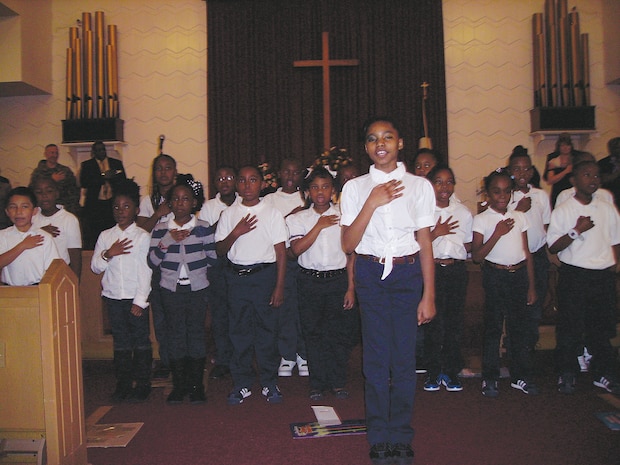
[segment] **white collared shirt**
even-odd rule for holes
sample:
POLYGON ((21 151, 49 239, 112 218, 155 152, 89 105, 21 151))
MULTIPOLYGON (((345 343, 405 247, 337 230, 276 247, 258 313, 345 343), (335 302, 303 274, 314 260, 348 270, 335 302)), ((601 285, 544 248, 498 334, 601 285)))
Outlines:
POLYGON ((548 246, 552 246, 558 239, 566 234, 575 227, 577 220, 580 216, 589 216, 594 224, 593 228, 582 233, 581 237, 572 241, 570 245, 558 253, 559 259, 564 263, 582 268, 598 270, 605 269, 614 265, 615 261, 613 246, 620 243, 620 215, 614 205, 604 201, 599 197, 593 196, 592 201, 586 206, 573 197, 556 206, 552 213, 547 235, 548 246))
POLYGON ((261 200, 256 206, 246 206, 240 201, 233 204, 222 212, 217 227, 215 238, 216 242, 224 240, 239 222, 243 218, 247 215, 256 215, 257 219, 256 228, 240 236, 233 244, 227 254, 229 261, 239 265, 252 265, 262 263, 276 263, 276 255, 274 245, 286 242, 288 235, 282 214, 271 206, 266 204, 261 200))
POLYGON ((76 216, 64 209, 63 205, 56 205, 59 210, 51 216, 45 216, 39 211, 33 216, 32 221, 34 227, 41 228, 44 226, 51 225, 57 227, 59 231, 59 235, 53 238, 61 258, 68 264, 70 263, 69 249, 81 249, 82 245, 81 232, 79 222, 76 216))
POLYGON ((4 253, 13 248, 21 242, 28 236, 33 235, 39 235, 43 236, 43 244, 39 246, 23 251, 14 261, 2 268, 1 275, 2 282, 14 286, 25 286, 39 283, 53 260, 57 258, 61 258, 51 235, 44 231, 38 228, 33 226, 26 232, 21 232, 14 225, 0 231, 0 253, 4 253))
MULTIPOLYGON (((593 198, 597 198, 613 205, 614 205, 614 199, 612 194, 608 189, 599 188, 592 194, 593 198)), ((555 207, 557 207, 568 199, 574 197, 576 193, 575 187, 571 187, 560 192, 556 199, 555 207)))
MULTIPOLYGON (((174 221, 174 214, 168 221, 168 230, 189 230, 193 229, 196 225, 196 216, 192 214, 190 220, 182 226, 174 221)), ((184 280, 189 278, 189 273, 185 264, 186 263, 181 263, 179 275, 179 280, 184 280)))
POLYGON ((266 195, 262 200, 262 201, 278 210, 284 218, 288 215, 295 209, 299 207, 302 207, 306 204, 299 191, 288 193, 283 192, 282 188, 278 188, 277 191, 266 195))
POLYGON ((493 263, 501 265, 515 265, 526 259, 522 237, 522 233, 528 229, 528 224, 527 219, 522 212, 508 210, 506 214, 502 214, 490 208, 474 217, 473 224, 473 231, 483 235, 483 243, 486 243, 495 230, 497 224, 504 219, 512 218, 515 222, 513 228, 506 234, 501 237, 486 257, 484 258, 493 263))
POLYGON ((413 234, 420 229, 434 226, 435 193, 431 183, 424 178, 406 172, 403 162, 398 162, 396 169, 389 173, 385 173, 377 169, 372 165, 368 174, 350 180, 344 186, 341 199, 341 225, 350 226, 358 215, 374 187, 392 180, 402 180, 402 196, 375 210, 361 239, 355 250, 358 254, 367 254, 386 259, 382 279, 388 276, 392 269, 392 258, 414 254, 421 249, 413 234))
POLYGON ((528 221, 528 245, 530 252, 534 253, 546 244, 546 231, 545 226, 549 224, 551 215, 551 209, 549 196, 545 191, 528 185, 529 190, 526 194, 517 190, 512 192, 511 199, 508 205, 508 210, 515 210, 520 200, 526 197, 531 198, 531 207, 528 211, 524 213, 528 221))
POLYGON ((150 234, 138 226, 134 222, 123 230, 117 225, 100 233, 94 249, 91 264, 92 271, 97 274, 104 273, 102 280, 102 295, 109 298, 119 300, 132 299, 133 303, 144 309, 148 304, 152 271, 147 263, 147 259, 150 243, 150 234), (110 248, 117 240, 121 241, 128 238, 131 242, 131 247, 128 254, 123 254, 112 257, 107 260, 103 259, 102 253, 110 248))
MULTIPOLYGON (((341 228, 339 224, 335 224, 321 230, 313 244, 303 253, 298 258, 298 264, 304 268, 313 270, 326 271, 342 269, 346 267, 347 258, 342 248, 341 241, 341 228)), ((286 218, 286 223, 290 233, 290 241, 301 238, 307 235, 312 228, 316 225, 320 217, 334 215, 340 217, 340 211, 337 206, 331 205, 322 215, 315 211, 313 206, 308 209, 301 211, 286 218)))
MULTIPOLYGON (((221 200, 220 193, 217 193, 215 197, 206 201, 198 214, 198 218, 207 222, 211 225, 213 225, 218 222, 222 211, 229 207, 226 203, 221 200)), ((239 201, 239 197, 237 193, 235 193, 235 199, 233 202, 233 204, 239 201)))
POLYGON ((452 216, 450 222, 458 221, 458 227, 450 232, 451 234, 440 236, 435 239, 432 244, 434 257, 444 259, 451 258, 464 261, 467 257, 467 252, 464 244, 472 242, 473 231, 472 230, 473 217, 469 209, 460 203, 450 201, 448 207, 442 208, 435 206, 435 225, 440 218, 442 223, 452 216))
MULTIPOLYGON (((150 218, 155 212, 150 196, 143 196, 140 201, 139 210, 140 210, 138 217, 150 218)), ((175 215, 171 212, 166 215, 159 218, 158 219, 157 223, 169 221, 175 215)), ((166 200, 162 197, 160 197, 160 204, 166 200)))

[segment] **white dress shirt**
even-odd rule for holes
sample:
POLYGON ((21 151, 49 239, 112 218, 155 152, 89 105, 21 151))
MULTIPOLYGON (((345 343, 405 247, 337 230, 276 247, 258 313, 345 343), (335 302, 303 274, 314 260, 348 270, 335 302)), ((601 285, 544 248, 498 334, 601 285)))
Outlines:
MULTIPOLYGON (((298 262, 301 267, 308 269, 322 271, 328 271, 342 269, 346 267, 347 258, 342 248, 341 241, 341 228, 338 223, 321 230, 313 244, 303 253, 298 258, 298 262)), ((316 225, 320 217, 334 215, 340 217, 340 211, 337 206, 331 205, 328 210, 321 214, 315 211, 313 207, 288 216, 286 221, 290 234, 290 241, 301 238, 307 235, 312 228, 316 225)))
POLYGON ((97 274, 104 273, 102 280, 102 295, 109 298, 119 300, 132 299, 133 304, 145 309, 148 304, 152 271, 147 262, 150 243, 150 234, 138 226, 134 222, 123 230, 117 225, 100 233, 91 260, 91 270, 97 274), (106 260, 102 257, 102 253, 110 248, 118 240, 122 242, 123 238, 131 240, 131 247, 128 254, 117 255, 106 260))
POLYGON ((361 239, 355 250, 358 254, 366 254, 386 259, 382 279, 389 275, 393 266, 392 257, 412 255, 419 251, 420 247, 413 234, 420 229, 434 226, 435 193, 433 187, 427 179, 406 172, 404 164, 398 161, 396 169, 389 173, 378 170, 372 165, 368 174, 350 180, 344 186, 341 199, 341 225, 350 226, 358 215, 374 187, 392 180, 400 180, 404 188, 401 192, 402 196, 375 210, 361 239))
POLYGON ((38 228, 33 226, 26 232, 19 231, 14 225, 10 227, 0 231, 0 253, 4 253, 12 249, 30 235, 39 235, 43 236, 43 244, 39 246, 23 251, 15 260, 3 268, 1 272, 1 278, 3 283, 14 286, 24 286, 38 284, 53 260, 57 258, 61 258, 51 235, 44 231, 38 228))

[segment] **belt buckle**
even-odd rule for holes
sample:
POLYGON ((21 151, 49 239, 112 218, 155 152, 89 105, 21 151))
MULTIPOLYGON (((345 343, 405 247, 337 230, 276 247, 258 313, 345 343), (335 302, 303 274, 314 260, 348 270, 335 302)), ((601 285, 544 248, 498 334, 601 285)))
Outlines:
POLYGON ((237 271, 238 276, 246 276, 250 274, 252 270, 247 268, 242 268, 237 271))
POLYGON ((506 269, 509 273, 515 273, 516 271, 515 265, 508 265, 507 264, 506 269))

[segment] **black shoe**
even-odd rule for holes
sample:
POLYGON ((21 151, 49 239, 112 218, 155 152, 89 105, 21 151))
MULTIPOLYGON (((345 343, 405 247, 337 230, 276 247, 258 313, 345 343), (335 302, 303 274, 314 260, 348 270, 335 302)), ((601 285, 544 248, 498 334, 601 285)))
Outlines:
POLYGON ((389 444, 385 443, 377 443, 371 447, 369 452, 369 456, 373 464, 387 464, 392 456, 391 451, 389 444))
POLYGON ((169 404, 178 404, 182 403, 185 397, 186 393, 184 389, 181 389, 173 388, 172 392, 168 395, 166 402, 169 404))
POLYGON ((400 465, 408 465, 413 463, 414 456, 414 452, 410 444, 396 443, 391 446, 391 455, 394 460, 394 463, 400 465))
POLYGON ((189 399, 190 403, 195 405, 202 404, 206 403, 207 399, 204 391, 204 387, 202 386, 193 386, 190 390, 189 395, 189 399))
POLYGON ((114 392, 111 396, 111 400, 114 402, 122 402, 127 401, 131 397, 132 393, 132 388, 131 384, 127 384, 126 382, 117 382, 116 388, 114 392))
POLYGON ((230 374, 230 370, 228 366, 229 365, 224 365, 216 364, 209 374, 209 379, 215 380, 220 379, 230 374))
POLYGON ((140 403, 145 402, 148 398, 151 391, 151 387, 149 383, 144 385, 136 385, 132 392, 130 397, 129 397, 128 401, 132 403, 140 403))

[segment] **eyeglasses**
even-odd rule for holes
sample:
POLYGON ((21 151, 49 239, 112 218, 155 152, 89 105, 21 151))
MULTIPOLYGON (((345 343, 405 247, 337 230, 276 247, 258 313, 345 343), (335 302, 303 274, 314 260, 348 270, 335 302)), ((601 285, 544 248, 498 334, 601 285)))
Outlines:
POLYGON ((228 176, 221 176, 217 178, 217 180, 218 182, 233 181, 235 180, 235 176, 231 175, 226 175, 228 176))

